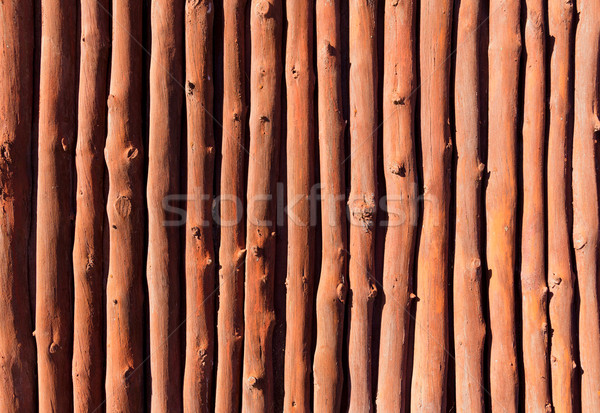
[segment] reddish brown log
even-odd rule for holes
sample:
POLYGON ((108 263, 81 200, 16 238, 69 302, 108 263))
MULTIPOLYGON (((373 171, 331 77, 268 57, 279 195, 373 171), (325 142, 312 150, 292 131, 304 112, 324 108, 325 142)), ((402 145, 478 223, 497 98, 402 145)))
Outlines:
POLYGON ((77 2, 66 0, 42 0, 39 124, 36 265, 36 335, 38 362, 39 412, 71 411, 73 407, 72 379, 73 323, 72 293, 73 275, 72 255, 73 235, 73 155, 77 129, 77 70, 78 56, 77 37, 77 2))
POLYGON ((480 73, 482 61, 480 54, 481 37, 479 29, 482 21, 483 3, 478 0, 461 0, 456 3, 457 11, 457 39, 455 79, 455 114, 457 163, 456 168, 456 212, 455 235, 453 301, 456 384, 456 407, 458 412, 484 412, 484 350, 486 330, 483 312, 482 292, 481 241, 482 232, 480 218, 482 212, 481 191, 481 182, 485 165, 480 161, 481 147, 481 84, 480 73))
POLYGON ((250 147, 247 196, 247 242, 245 298, 244 308, 245 324, 242 411, 269 412, 273 410, 273 385, 272 340, 275 317, 273 300, 276 239, 274 228, 276 214, 274 198, 278 173, 278 158, 281 122, 281 79, 282 63, 281 50, 282 22, 282 0, 252 0, 250 12, 251 52, 252 66, 250 84, 251 95, 250 130, 250 147))
POLYGON ((149 113, 150 123, 149 127, 147 191, 148 215, 148 240, 147 273, 149 308, 149 338, 151 391, 150 408, 152 412, 176 412, 182 410, 181 354, 179 328, 181 323, 179 254, 180 250, 179 229, 166 207, 170 196, 179 194, 179 156, 181 135, 183 91, 182 85, 183 75, 183 18, 184 4, 182 0, 157 0, 151 2, 151 33, 149 113))
POLYGON ((106 135, 106 107, 110 44, 110 28, 109 1, 86 0, 81 2, 81 49, 79 94, 78 133, 76 151, 77 183, 76 202, 77 200, 73 256, 74 282, 74 318, 73 383, 74 412, 91 412, 104 402, 104 345, 103 340, 104 310, 103 243, 105 203, 104 194, 104 166, 103 151, 106 135))
POLYGON ((286 6, 287 21, 286 52, 286 66, 285 70, 287 99, 287 153, 288 257, 287 277, 286 312, 285 377, 284 412, 311 412, 310 393, 312 317, 314 273, 314 238, 313 221, 317 218, 311 215, 311 191, 314 180, 314 110, 313 33, 314 11, 310 1, 288 0, 286 6))
POLYGON ((0 202, 0 393, 0 411, 10 413, 34 411, 36 401, 35 368, 35 344, 32 334, 32 324, 28 278, 28 251, 32 181, 31 177, 32 119, 33 93, 34 15, 32 1, 11 0, 0 4, 3 26, 0 32, 0 44, 2 48, 0 55, 0 71, 2 79, 0 89, 0 189, 2 196, 0 202))
POLYGON ((490 41, 488 50, 489 66, 489 124, 488 167, 489 175, 486 194, 487 252, 489 284, 488 289, 491 338, 490 359, 491 408, 513 412, 518 410, 518 379, 516 353, 515 284, 515 240, 517 189, 516 158, 517 121, 519 72, 521 47, 520 12, 520 0, 491 0, 489 26, 490 41))
POLYGON ((407 365, 411 294, 412 288, 418 212, 417 197, 418 186, 415 153, 415 135, 414 131, 416 72, 416 2, 411 0, 406 2, 386 1, 385 14, 383 91, 383 143, 384 173, 386 185, 387 217, 383 270, 383 294, 385 298, 382 310, 377 398, 377 410, 383 412, 403 412, 406 407, 409 376, 407 372, 407 365))
POLYGON ((215 288, 214 255, 211 212, 213 196, 214 140, 211 115, 213 95, 212 70, 212 42, 214 7, 213 0, 199 2, 187 2, 185 12, 187 136, 187 207, 185 263, 186 279, 186 354, 184 380, 183 401, 185 412, 211 412, 212 376, 214 349, 214 292, 215 288))
POLYGON ((371 341, 373 302, 377 292, 374 276, 374 259, 377 187, 376 166, 377 132, 377 56, 376 27, 377 1, 351 0, 349 6, 350 21, 349 48, 350 70, 349 76, 350 90, 350 149, 351 179, 348 205, 350 213, 349 304, 348 356, 349 380, 349 412, 366 412, 372 410, 371 389, 371 341))
POLYGON ((145 207, 143 197, 144 191, 142 169, 143 164, 141 79, 142 65, 142 7, 141 2, 129 0, 113 0, 113 30, 110 93, 108 100, 108 130, 105 151, 105 157, 109 175, 109 188, 107 207, 110 241, 108 276, 106 288, 107 302, 107 339, 106 410, 128 413, 140 412, 143 408, 143 376, 140 367, 143 355, 143 313, 142 274, 144 262, 144 229, 143 212, 145 207))
POLYGON ((422 0, 421 5, 420 48, 421 108, 421 143, 424 193, 423 198, 423 217, 417 266, 417 300, 416 309, 413 370, 411 394, 411 411, 445 412, 447 390, 446 383, 448 364, 447 356, 448 334, 448 260, 450 181, 450 162, 452 152, 449 117, 450 48, 451 44, 452 0, 422 0))
POLYGON ((216 389, 215 412, 221 413, 239 412, 241 394, 239 385, 241 378, 243 332, 244 328, 243 303, 244 298, 245 223, 243 219, 242 201, 244 197, 246 171, 245 166, 246 147, 245 130, 246 118, 245 75, 244 71, 245 57, 245 12, 246 0, 224 0, 223 5, 224 22, 223 51, 224 78, 222 151, 220 186, 220 219, 221 217, 219 260, 219 304, 217 328, 218 332, 218 360, 216 378, 216 389))
POLYGON ((599 226, 598 171, 597 140, 600 129, 599 110, 600 103, 599 86, 600 73, 599 68, 600 50, 600 3, 596 0, 579 0, 577 4, 579 15, 575 41, 574 127, 573 144, 573 240, 577 270, 580 302, 579 315, 579 352, 581 367, 581 410, 585 412, 600 411, 600 392, 598 386, 600 382, 600 311, 598 294, 600 275, 598 239, 599 226))
POLYGON ((574 276, 572 268, 569 217, 569 184, 570 174, 569 151, 572 109, 572 69, 573 3, 556 0, 550 0, 548 5, 549 33, 554 40, 550 61, 550 95, 547 176, 547 225, 548 258, 547 279, 551 294, 548 305, 551 330, 550 362, 552 381, 552 402, 556 412, 572 413, 576 408, 575 399, 576 388, 575 375, 574 311, 574 276))
POLYGON ((550 377, 548 335, 547 296, 548 292, 545 269, 545 241, 544 170, 546 114, 545 101, 546 96, 545 75, 545 0, 525 0, 526 21, 524 26, 525 50, 524 56, 525 64, 523 128, 523 159, 522 164, 523 208, 521 244, 521 276, 523 339, 523 354, 525 394, 525 410, 529 412, 552 411, 550 391, 550 377))
POLYGON ((314 399, 313 412, 339 412, 340 408, 343 380, 342 361, 342 347, 344 319, 344 309, 347 289, 346 272, 347 268, 346 253, 346 229, 344 151, 344 135, 345 123, 342 113, 342 106, 340 42, 340 4, 338 0, 316 0, 316 7, 318 95, 318 113, 320 168, 322 232, 322 252, 321 271, 316 300, 316 345, 313 364, 314 388, 314 399))

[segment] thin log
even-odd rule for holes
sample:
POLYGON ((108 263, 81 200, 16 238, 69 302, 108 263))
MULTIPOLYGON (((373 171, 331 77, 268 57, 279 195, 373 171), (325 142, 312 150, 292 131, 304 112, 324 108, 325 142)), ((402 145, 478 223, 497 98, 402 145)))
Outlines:
POLYGON ((106 107, 110 45, 110 4, 108 0, 86 0, 81 2, 81 42, 78 127, 76 151, 77 185, 76 196, 77 200, 73 257, 74 283, 74 313, 73 384, 74 412, 89 412, 100 406, 104 400, 104 374, 105 370, 103 334, 103 327, 105 320, 103 258, 103 241, 105 208, 104 189, 104 164, 103 151, 106 135, 106 107))
POLYGON ((406 2, 386 1, 385 10, 383 93, 383 144, 384 174, 386 186, 386 219, 383 273, 383 294, 385 298, 382 310, 377 398, 377 410, 383 412, 400 412, 406 409, 409 377, 407 370, 410 312, 416 242, 418 211, 418 185, 415 152, 415 128, 416 46, 416 2, 411 0, 406 2))
POLYGON ((573 142, 573 237, 580 303, 579 312, 579 349, 581 381, 581 410, 585 412, 600 411, 600 392, 598 388, 600 381, 600 325, 599 278, 600 274, 598 241, 599 223, 598 172, 597 142, 600 129, 599 111, 600 99, 599 83, 600 75, 599 67, 600 55, 600 3, 596 0, 579 0, 577 4, 579 19, 577 26, 575 41, 574 123, 573 142))
POLYGON ((276 214, 274 198, 278 173, 278 161, 281 121, 281 79, 282 65, 281 46, 282 24, 282 0, 252 0, 250 12, 251 56, 252 67, 250 82, 251 99, 250 124, 250 143, 247 197, 247 241, 245 299, 244 308, 245 326, 242 405, 242 411, 268 412, 273 410, 273 383, 272 340, 275 317, 273 300, 276 239, 274 228, 276 214))
POLYGON ((573 45, 572 47, 574 3, 557 0, 550 0, 548 4, 548 31, 554 42, 550 59, 550 92, 547 173, 547 242, 548 260, 547 277, 550 293, 548 306, 551 332, 550 361, 552 384, 552 404, 557 412, 572 413, 576 408, 575 356, 574 327, 574 277, 571 253, 569 201, 570 193, 570 150, 572 125, 573 45))
POLYGON ((489 32, 490 38, 488 51, 489 65, 489 111, 488 180, 486 193, 487 257, 489 283, 488 287, 491 339, 490 358, 490 378, 491 408, 514 412, 518 410, 518 379, 516 351, 515 286, 515 241, 517 196, 516 153, 519 72, 521 51, 520 0, 490 0, 489 32))
POLYGON ((109 175, 109 190, 107 202, 107 210, 110 238, 108 278, 106 287, 107 303, 107 337, 106 410, 130 413, 142 411, 144 403, 143 384, 143 370, 139 368, 143 360, 143 306, 142 277, 144 261, 144 205, 142 126, 142 51, 140 44, 142 37, 142 5, 140 1, 130 0, 113 0, 113 30, 110 93, 108 100, 108 129, 105 151, 105 157, 109 175))
POLYGON ((481 183, 485 165, 480 161, 481 149, 481 104, 482 82, 480 76, 481 59, 480 54, 481 37, 479 29, 482 21, 483 5, 479 0, 458 0, 457 5, 457 39, 454 95, 456 136, 456 214, 455 231, 453 301, 456 384, 456 407, 458 412, 485 412, 484 397, 484 350, 486 330, 483 311, 482 294, 482 264, 481 249, 482 232, 480 218, 482 211, 481 183))
POLYGON ((34 6, 32 1, 13 0, 0 4, 3 26, 0 36, 2 51, 0 55, 0 71, 2 78, 0 90, 0 189, 2 196, 0 203, 0 297, 0 405, 0 411, 8 413, 29 412, 36 410, 36 369, 35 342, 32 335, 32 324, 28 278, 28 252, 32 181, 31 170, 34 45, 34 6))
POLYGON ((36 265, 36 335, 38 362, 39 412, 71 411, 73 407, 72 378, 73 325, 73 265, 72 260, 74 204, 73 195, 74 149, 77 130, 77 105, 78 55, 77 5, 75 1, 63 0, 42 0, 39 126, 36 265))
POLYGON ((411 394, 411 411, 421 411, 440 412, 445 411, 447 391, 448 351, 449 332, 448 327, 448 262, 450 183, 450 164, 452 152, 449 116, 450 50, 451 42, 452 0, 422 0, 421 4, 420 47, 421 107, 421 148, 424 192, 423 197, 423 217, 418 257, 416 293, 418 297, 416 308, 413 370, 411 394))
POLYGON ((346 225, 344 156, 344 132, 346 124, 342 115, 340 15, 340 0, 316 0, 316 13, 318 93, 318 117, 321 195, 321 218, 322 253, 321 272, 316 297, 316 345, 313 364, 314 388, 314 396, 313 412, 339 412, 343 385, 342 353, 344 322, 344 311, 347 288, 346 272, 347 268, 346 225))
POLYGON ((243 353, 242 349, 244 326, 244 263, 246 251, 245 244, 245 224, 242 205, 244 197, 246 168, 245 170, 246 144, 245 128, 247 116, 246 99, 245 49, 245 14, 246 0, 224 0, 223 5, 224 24, 223 47, 223 61, 224 79, 222 149, 220 187, 220 216, 221 220, 219 258, 219 305, 217 326, 218 342, 215 411, 219 413, 239 412, 241 397, 240 385, 243 353))

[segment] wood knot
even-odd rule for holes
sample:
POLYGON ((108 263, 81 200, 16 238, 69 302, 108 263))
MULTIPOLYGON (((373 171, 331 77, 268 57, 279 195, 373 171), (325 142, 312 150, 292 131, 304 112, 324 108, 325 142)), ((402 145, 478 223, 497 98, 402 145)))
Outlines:
POLYGON ((122 195, 117 198, 114 205, 117 214, 123 218, 127 218, 131 213, 132 209, 131 201, 129 197, 125 196, 122 195))
POLYGON ((196 239, 200 239, 201 235, 200 230, 198 227, 193 227, 191 228, 192 236, 196 239))
POLYGON ((250 248, 252 253, 257 259, 263 256, 264 254, 264 250, 261 248, 257 246, 254 246, 250 248))
POLYGON ((347 293, 347 288, 345 284, 343 283, 339 283, 336 289, 337 297, 337 298, 342 304, 345 301, 347 293))
POLYGON ((55 354, 59 349, 59 345, 56 343, 52 343, 49 348, 49 352, 52 354, 55 354))
POLYGON ((194 92, 195 86, 193 82, 187 81, 186 88, 186 93, 190 96, 192 96, 194 92))
POLYGON ((401 177, 405 177, 406 175, 406 168, 403 162, 399 164, 395 164, 390 167, 390 172, 395 175, 397 175, 401 177))
POLYGON ((272 7, 272 6, 270 2, 266 0, 259 0, 255 6, 257 15, 263 18, 269 17, 268 16, 271 11, 272 7))

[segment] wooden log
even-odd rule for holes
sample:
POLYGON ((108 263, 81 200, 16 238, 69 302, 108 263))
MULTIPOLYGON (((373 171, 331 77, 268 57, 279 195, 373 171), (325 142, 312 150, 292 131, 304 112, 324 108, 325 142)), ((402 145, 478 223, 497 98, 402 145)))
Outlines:
POLYGON ((216 413, 231 413, 239 411, 241 398, 240 385, 243 353, 242 348, 244 328, 244 263, 246 251, 245 244, 245 224, 242 203, 244 198, 246 170, 245 166, 246 150, 246 138, 245 133, 247 114, 246 102, 245 45, 245 14, 246 0, 224 0, 223 5, 224 24, 223 47, 224 92, 223 101, 223 121, 220 187, 220 216, 221 220, 219 258, 219 303, 217 327, 218 341, 218 355, 217 359, 215 409, 216 413))
POLYGON ((142 411, 144 404, 143 370, 139 368, 143 360, 143 293, 142 289, 144 257, 144 206, 142 124, 142 49, 140 45, 142 37, 142 3, 136 0, 113 0, 113 31, 110 88, 108 103, 108 129, 105 151, 105 157, 109 175, 109 190, 107 202, 107 210, 110 238, 108 278, 106 287, 107 303, 107 333, 106 410, 130 413, 142 411))
POLYGON ((599 220, 597 139, 600 128, 600 123, 598 111, 600 103, 598 80, 600 76, 599 66, 600 52, 600 3, 596 0, 581 0, 576 3, 579 15, 575 39, 574 127, 573 138, 573 239, 578 280, 579 298, 579 351, 581 379, 581 410, 585 412, 600 411, 600 393, 597 386, 600 381, 600 322, 598 288, 598 279, 600 275, 598 242, 599 220))
POLYGON ((342 368, 342 353, 344 322, 344 311, 347 288, 346 272, 347 265, 345 190, 344 155, 344 132, 346 124, 343 118, 342 107, 342 79, 340 51, 341 47, 340 32, 340 0, 316 0, 316 46, 317 50, 319 154, 320 158, 322 259, 320 276, 316 297, 316 344, 313 363, 314 393, 313 411, 329 413, 338 412, 340 408, 344 376, 342 368))
POLYGON ((81 26, 78 131, 75 160, 77 171, 76 212, 73 258, 74 282, 74 307, 73 390, 74 412, 90 412, 101 406, 104 400, 104 381, 105 363, 103 327, 105 320, 103 258, 103 241, 105 208, 104 189, 104 163, 103 152, 106 136, 106 107, 110 45, 110 16, 107 12, 110 7, 109 1, 86 0, 81 2, 81 26))
POLYGON ((0 202, 0 313, 0 401, 0 411, 10 413, 35 411, 36 407, 36 360, 28 279, 28 251, 32 185, 31 169, 34 44, 34 6, 32 1, 13 0, 0 4, 0 14, 3 18, 3 27, 0 33, 0 44, 2 48, 0 59, 1 84, 0 91, 0 188, 2 196, 0 202))
POLYGON ((576 408, 575 354, 576 344, 574 338, 574 277, 571 253, 569 200, 570 196, 570 167, 572 120, 573 52, 573 3, 556 0, 550 0, 548 4, 548 26, 549 34, 554 40, 550 61, 550 93, 547 172, 547 244, 548 258, 547 277, 550 293, 548 307, 551 330, 550 361, 552 384, 552 404, 557 412, 572 413, 576 408))
POLYGON ((67 0, 43 0, 42 4, 41 21, 42 30, 41 37, 38 163, 36 270, 36 333, 38 368, 39 412, 69 411, 73 410, 72 375, 73 327, 73 265, 72 260, 74 203, 73 196, 74 148, 77 130, 77 68, 78 58, 77 7, 76 2, 67 0))
POLYGON ((409 327, 418 216, 418 185, 415 152, 415 128, 416 46, 416 2, 411 0, 406 2, 386 1, 384 14, 385 18, 383 83, 383 144, 384 174, 386 186, 386 219, 383 273, 383 294, 385 298, 381 318, 381 332, 379 346, 379 372, 376 404, 378 411, 394 412, 406 411, 409 376, 407 369, 409 349, 409 327))
POLYGON ((213 97, 212 42, 214 7, 213 0, 199 2, 187 2, 185 12, 187 140, 187 207, 185 264, 186 290, 186 354, 184 380, 184 412, 211 412, 212 374, 214 354, 215 289, 214 254, 212 223, 214 140, 211 114, 213 97))
POLYGON ((147 187, 148 221, 148 245, 146 275, 148 286, 149 314, 149 339, 151 390, 150 411, 155 412, 182 411, 181 344, 180 272, 179 268, 180 252, 180 227, 165 207, 169 202, 169 197, 179 194, 180 150, 183 92, 183 30, 184 5, 183 0, 156 0, 151 3, 150 12, 151 49, 150 53, 149 130, 147 187))
POLYGON ((456 210, 454 260, 453 302, 456 384, 456 408, 458 412, 485 412, 484 397, 485 380, 484 375, 484 352, 486 329, 483 312, 482 293, 482 262, 481 251, 482 231, 480 218, 482 213, 481 183, 485 166, 481 161, 482 82, 480 74, 482 64, 480 27, 483 15, 483 4, 478 0, 461 0, 456 3, 457 28, 456 69, 454 91, 456 142, 456 210))
POLYGON ((421 107, 421 142, 423 181, 423 218, 418 256, 416 293, 418 297, 416 308, 413 370, 411 394, 411 411, 445 412, 447 390, 446 384, 448 367, 447 352, 449 334, 448 327, 448 253, 449 231, 450 179, 452 147, 450 135, 449 108, 450 59, 452 11, 452 0, 425 0, 421 2, 420 49, 421 107))
POLYGON ((490 356, 490 378, 491 408, 514 412, 518 410, 518 379, 516 349, 515 288, 515 241, 517 196, 516 151, 519 72, 521 51, 520 0, 492 0, 490 4, 489 33, 490 38, 488 51, 489 65, 489 113, 488 178, 486 194, 486 215, 487 235, 486 246, 489 282, 488 287, 491 339, 490 356))

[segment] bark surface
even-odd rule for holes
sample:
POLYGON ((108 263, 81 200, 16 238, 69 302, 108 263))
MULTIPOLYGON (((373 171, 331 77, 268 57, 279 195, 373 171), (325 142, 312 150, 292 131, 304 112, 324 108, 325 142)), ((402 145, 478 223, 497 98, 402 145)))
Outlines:
POLYGON ((486 194, 486 245, 489 283, 488 287, 491 341, 490 354, 490 380, 491 408, 514 412, 518 410, 518 379, 516 351, 515 286, 515 241, 517 196, 516 153, 519 72, 521 51, 520 0, 490 0, 489 33, 490 37, 488 50, 489 68, 489 113, 488 178, 486 194))
POLYGON ((91 412, 104 402, 104 378, 105 367, 103 331, 105 320, 103 262, 103 241, 105 210, 104 187, 104 165, 103 152, 106 135, 106 108, 110 45, 110 15, 105 11, 110 9, 109 1, 86 0, 81 2, 81 47, 80 67, 78 129, 76 152, 77 186, 76 195, 76 212, 73 258, 74 281, 74 315, 73 382, 74 412, 91 412))
POLYGON ((142 125, 142 83, 140 74, 142 70, 142 3, 136 0, 113 0, 113 31, 110 88, 108 103, 108 130, 105 149, 105 156, 109 177, 109 190, 107 202, 108 227, 110 240, 108 276, 106 288, 107 302, 107 337, 106 410, 127 413, 141 412, 144 404, 143 369, 139 367, 143 360, 143 293, 144 241, 144 203, 142 125))
POLYGON ((0 403, 0 411, 10 413, 35 411, 36 405, 36 360, 28 280, 28 252, 32 181, 31 171, 33 86, 34 43, 33 32, 34 5, 32 1, 12 0, 0 4, 0 14, 3 26, 0 36, 2 51, 0 55, 0 72, 2 76, 0 87, 0 189, 2 197, 0 201, 0 313, 0 403))
POLYGON ((407 370, 410 312, 418 217, 418 185, 415 154, 415 131, 416 43, 416 2, 411 0, 406 2, 386 1, 384 14, 385 18, 383 86, 383 146, 384 174, 386 186, 386 219, 383 273, 383 286, 384 304, 382 309, 377 398, 377 410, 383 412, 400 412, 406 409, 409 377, 407 370))
POLYGON ((579 0, 577 4, 579 15, 575 41, 574 127, 573 140, 573 240, 577 272, 580 303, 578 332, 581 381, 581 410, 585 412, 600 411, 600 392, 598 388, 600 381, 600 329, 599 298, 598 294, 600 275, 598 242, 599 220, 597 138, 600 130, 599 109, 600 102, 599 89, 600 72, 599 68, 600 50, 600 3, 596 0, 579 0))
POLYGON ((250 8, 251 56, 252 67, 250 81, 251 100, 250 123, 250 142, 247 197, 247 241, 245 299, 244 307, 245 321, 242 410, 250 412, 269 412, 273 410, 273 364, 272 341, 275 318, 273 298, 276 237, 274 226, 276 215, 274 198, 276 189, 281 122, 281 87, 282 63, 281 48, 282 26, 282 0, 252 0, 250 8))
POLYGON ((41 39, 39 114, 37 215, 36 266, 36 307, 35 334, 37 345, 39 404, 39 412, 71 411, 73 407, 72 378, 73 331, 73 264, 72 259, 74 204, 73 200, 74 148, 77 130, 77 71, 78 56, 77 5, 73 0, 43 0, 41 18, 41 39))
POLYGON ((186 278, 186 353, 184 383, 184 409, 185 413, 211 411, 213 361, 214 357, 215 285, 214 253, 212 223, 214 146, 212 111, 213 94, 212 67, 212 43, 214 4, 212 0, 200 2, 187 2, 185 12, 187 140, 187 207, 185 264, 186 278))
POLYGON ((344 312, 347 289, 346 271, 347 267, 345 192, 344 153, 344 132, 346 124, 343 118, 341 85, 342 81, 340 47, 340 2, 336 0, 316 0, 316 13, 318 93, 318 116, 321 198, 321 218, 322 254, 321 271, 316 297, 316 344, 313 363, 314 391, 313 412, 339 412, 343 385, 342 354, 344 323, 344 312))
POLYGON ((242 201, 245 194, 246 122, 247 118, 246 97, 245 50, 245 12, 246 0, 224 0, 223 5, 224 22, 223 49, 224 90, 223 103, 223 122, 220 188, 220 216, 221 220, 219 258, 219 305, 217 326, 218 334, 218 360, 216 376, 216 389, 215 412, 226 413, 239 411, 241 396, 240 386, 242 362, 242 349, 244 326, 244 263, 246 251, 245 244, 245 225, 242 201))
POLYGON ((572 122, 573 45, 573 3, 556 0, 548 0, 548 32, 554 41, 550 62, 550 93, 547 172, 547 244, 548 258, 547 279, 550 292, 548 305, 551 330, 550 362, 552 382, 552 402, 556 412, 572 413, 576 408, 575 400, 576 388, 575 378, 574 305, 574 277, 571 253, 569 204, 570 200, 570 158, 572 122))
POLYGON ((183 19, 184 5, 183 0, 156 0, 151 3, 151 15, 150 92, 147 191, 148 217, 148 249, 146 274, 148 286, 150 338, 149 342, 151 385, 150 408, 152 412, 176 412, 182 410, 181 351, 181 325, 179 256, 180 250, 180 227, 175 223, 173 214, 168 212, 165 206, 170 204, 169 197, 179 194, 179 161, 182 119, 183 86, 183 19))
POLYGON ((448 267, 449 218, 450 192, 450 165, 452 146, 450 135, 449 110, 450 56, 452 12, 452 0, 423 0, 421 4, 420 47, 421 111, 421 142, 423 177, 423 217, 418 256, 416 293, 418 297, 416 308, 413 370, 411 394, 411 411, 445 412, 447 390, 446 386, 448 365, 448 267))
POLYGON ((485 380, 484 375, 484 350, 486 330, 483 311, 482 294, 482 266, 481 247, 482 233, 481 222, 482 208, 481 183, 485 165, 481 162, 482 82, 480 74, 482 64, 480 27, 483 13, 483 3, 478 0, 461 0, 456 3, 457 28, 456 69, 454 91, 456 138, 456 210, 454 260, 453 302, 456 379, 456 406, 458 412, 485 412, 484 397, 485 380))
POLYGON ((314 181, 314 99, 313 44, 314 5, 308 0, 288 0, 286 5, 287 23, 285 76, 287 97, 287 155, 288 255, 286 307, 286 333, 284 379, 284 412, 312 412, 310 400, 311 347, 313 304, 314 266, 314 235, 313 222, 316 217, 311 215, 311 192, 314 181))

